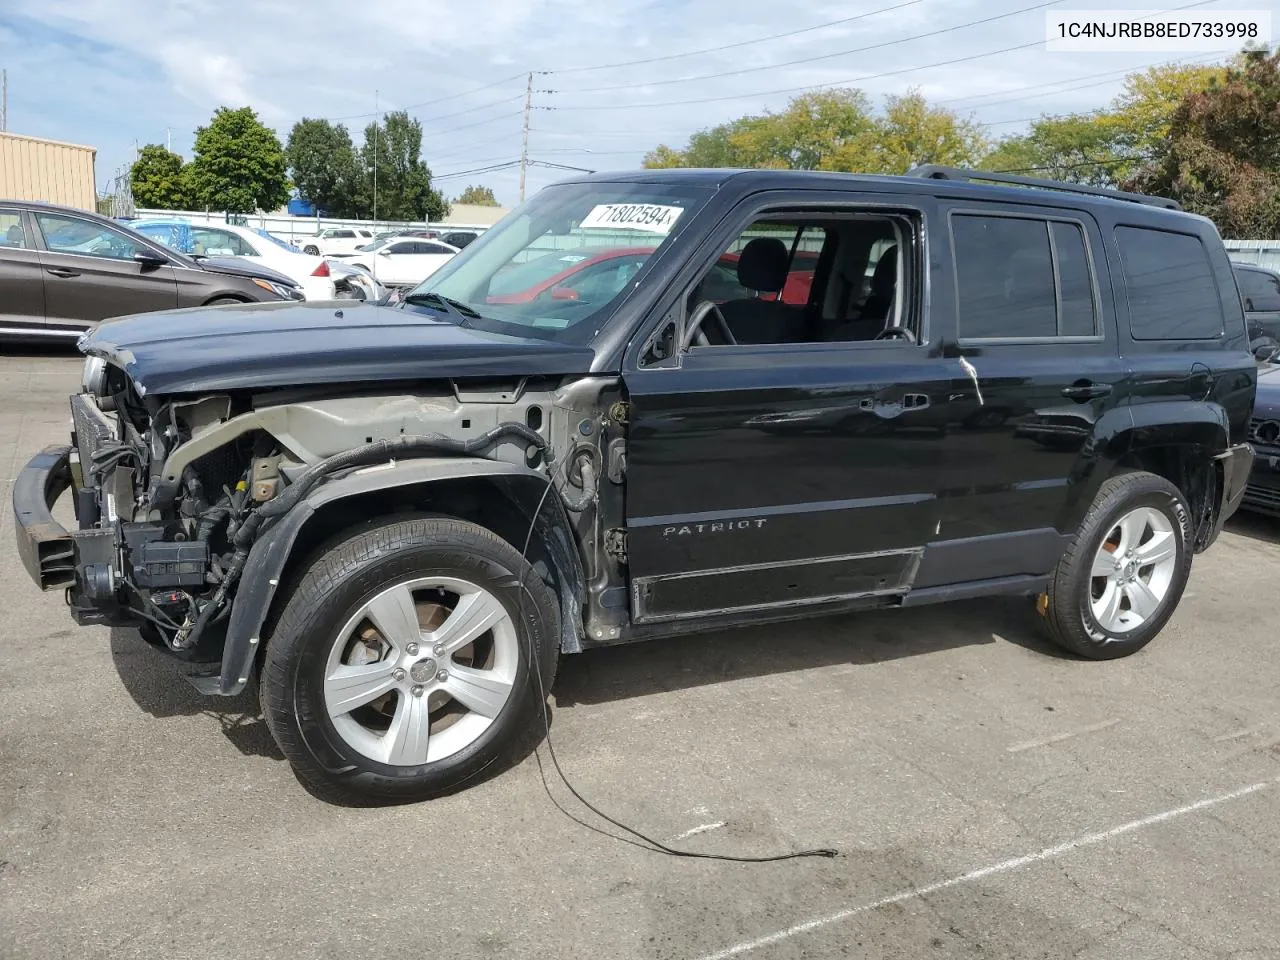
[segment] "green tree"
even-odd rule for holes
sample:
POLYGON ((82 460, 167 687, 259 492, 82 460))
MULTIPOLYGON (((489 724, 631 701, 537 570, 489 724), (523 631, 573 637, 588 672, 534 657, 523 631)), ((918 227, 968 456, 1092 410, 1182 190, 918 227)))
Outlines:
POLYGON ((363 170, 360 193, 361 205, 369 214, 381 219, 400 220, 442 220, 448 215, 449 205, 442 195, 431 186, 431 171, 421 158, 422 131, 420 122, 411 118, 403 110, 387 114, 382 124, 372 123, 365 128, 365 141, 359 154, 363 170))
POLYGON ((783 111, 743 117, 693 134, 682 151, 663 144, 646 154, 643 164, 648 167, 737 167, 830 170, 883 173, 902 172, 919 162, 972 163, 988 147, 979 126, 937 106, 930 106, 918 92, 887 99, 884 116, 876 116, 866 95, 857 89, 832 89, 795 97, 783 111))
POLYGON ((190 200, 184 175, 184 164, 181 157, 158 144, 148 144, 142 148, 130 171, 131 188, 135 203, 140 207, 153 209, 176 210, 188 209, 190 200))
POLYGON ((260 122, 255 112, 249 107, 235 109, 220 107, 214 114, 208 126, 197 129, 193 159, 187 168, 185 177, 192 200, 200 207, 235 213, 250 213, 257 210, 274 211, 286 203, 290 195, 284 151, 275 133, 260 122))
POLYGON ((361 176, 360 165, 348 131, 343 124, 332 124, 327 120, 305 118, 295 124, 290 133, 285 152, 293 183, 301 196, 332 216, 355 217, 361 213, 357 199, 361 176))
POLYGON ((1211 218, 1225 236, 1246 239, 1271 238, 1280 235, 1280 52, 1269 55, 1259 52, 1239 57, 1220 82, 1185 97, 1169 121, 1167 150, 1134 174, 1125 186, 1177 200, 1187 209, 1211 218))
POLYGON ((473 185, 465 188, 453 202, 460 204, 496 207, 500 205, 490 187, 473 185))
POLYGON ((928 164, 966 167, 975 166, 991 146, 980 125, 943 108, 930 105, 918 91, 913 90, 905 95, 887 97, 883 116, 877 119, 872 167, 879 172, 897 174, 905 173, 914 166, 928 164))

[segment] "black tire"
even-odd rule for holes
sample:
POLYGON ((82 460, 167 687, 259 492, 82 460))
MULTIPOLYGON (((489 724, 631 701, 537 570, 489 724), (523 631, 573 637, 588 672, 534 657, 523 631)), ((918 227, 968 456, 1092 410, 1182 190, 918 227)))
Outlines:
POLYGON ((243 305, 246 301, 236 297, 219 297, 210 300, 204 305, 213 306, 235 304, 243 305))
POLYGON ((319 249, 314 245, 308 245, 304 247, 302 252, 305 254, 315 256, 319 255, 319 249))
POLYGON ((1147 472, 1131 472, 1109 478, 1102 486, 1072 543, 1060 560, 1048 586, 1044 615, 1050 635, 1060 646, 1089 659, 1104 660, 1125 657, 1143 648, 1160 632, 1176 608, 1187 583, 1192 560, 1190 545, 1190 510, 1180 491, 1167 480, 1147 472), (1156 613, 1137 626, 1123 633, 1111 633, 1100 624, 1092 611, 1092 564, 1105 539, 1124 515, 1140 506, 1150 506, 1163 514, 1172 526, 1176 551, 1175 566, 1166 592, 1156 613))
POLYGON ((365 526, 321 548, 301 571, 267 642, 259 687, 263 713, 271 733, 304 786, 321 799, 345 805, 368 805, 422 801, 460 789, 487 773, 497 773, 525 753, 531 739, 544 734, 544 697, 553 683, 558 658, 559 610, 553 591, 511 545, 483 527, 452 518, 430 517, 398 520, 365 526), (336 628, 382 589, 410 578, 435 574, 458 576, 480 585, 500 600, 518 628, 519 664, 509 700, 480 737, 454 755, 412 768, 383 764, 355 751, 336 730, 324 706, 323 675, 336 628), (542 683, 528 671, 530 648, 541 668, 542 683))

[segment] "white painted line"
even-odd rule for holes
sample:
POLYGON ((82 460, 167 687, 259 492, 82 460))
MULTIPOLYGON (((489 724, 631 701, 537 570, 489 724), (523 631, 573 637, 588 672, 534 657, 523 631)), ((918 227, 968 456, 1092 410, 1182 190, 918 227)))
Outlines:
POLYGON ((1119 718, 1112 719, 1071 731, 1061 733, 1042 739, 1015 744, 1007 747, 1007 752, 1014 753, 1049 745, 1054 744, 1081 735, 1100 731, 1116 725, 1121 722, 1119 718))
POLYGON ((1263 724, 1219 736, 1213 738, 1213 742, 1223 742, 1242 738, 1257 733, 1261 732, 1267 729, 1267 724, 1263 724))
POLYGON ((668 842, 673 842, 685 839, 689 837, 721 828, 725 826, 725 822, 721 821, 701 825, 679 834, 671 838, 668 842))
POLYGON ((1059 857, 1078 849, 1101 844, 1125 834, 1241 798, 1271 787, 1277 779, 1252 784, 1232 791, 1125 823, 1107 830, 1084 835, 1030 854, 1009 859, 921 887, 908 889, 877 900, 852 907, 702 956, 698 960, 723 960, 796 937, 887 906, 928 896, 941 891, 1059 857))

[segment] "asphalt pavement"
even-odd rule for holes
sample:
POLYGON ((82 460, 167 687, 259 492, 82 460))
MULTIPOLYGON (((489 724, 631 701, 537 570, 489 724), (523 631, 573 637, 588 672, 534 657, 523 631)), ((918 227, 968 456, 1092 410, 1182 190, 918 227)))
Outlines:
POLYGON ((1280 958, 1280 659, 1276 653, 1280 522, 1241 517, 1195 565, 1189 589, 1170 627, 1142 653, 1119 662, 1073 660, 1045 642, 1026 602, 993 600, 748 629, 596 651, 564 660, 553 696, 553 739, 562 768, 587 799, 642 832, 691 850, 748 856, 834 846, 837 858, 746 864, 660 856, 604 835, 617 830, 582 808, 554 777, 544 752, 465 792, 424 805, 367 810, 324 806, 298 786, 250 699, 203 699, 180 678, 178 667, 128 631, 75 627, 58 592, 43 594, 24 575, 13 547, 12 480, 30 455, 68 434, 66 395, 78 387, 79 359, 55 350, 0 353, 0 897, 0 958, 555 958, 1022 958, 1280 958))

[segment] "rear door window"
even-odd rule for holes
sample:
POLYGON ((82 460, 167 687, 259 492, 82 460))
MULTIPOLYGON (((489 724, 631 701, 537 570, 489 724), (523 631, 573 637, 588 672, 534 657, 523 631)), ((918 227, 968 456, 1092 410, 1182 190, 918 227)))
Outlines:
POLYGON ((966 339, 1045 339, 1059 337, 1058 308, 1049 222, 1042 219, 964 215, 954 215, 951 221, 955 252, 960 337, 966 339))
POLYGON ((20 211, 0 208, 0 247, 23 248, 28 247, 22 222, 22 216, 20 211))
POLYGON ((1136 340, 1181 340, 1214 339, 1222 335, 1224 324, 1221 299, 1208 253, 1198 236, 1140 227, 1122 226, 1116 228, 1115 235, 1121 258, 1129 311, 1132 337, 1136 340))

